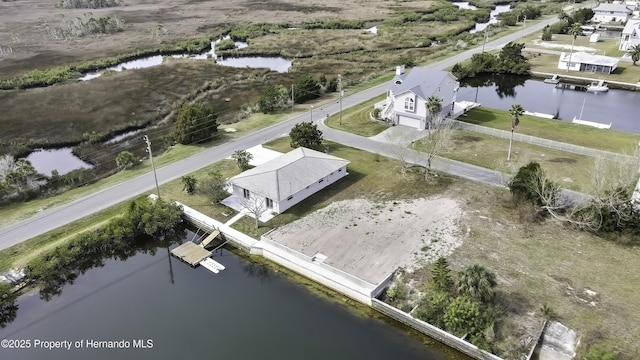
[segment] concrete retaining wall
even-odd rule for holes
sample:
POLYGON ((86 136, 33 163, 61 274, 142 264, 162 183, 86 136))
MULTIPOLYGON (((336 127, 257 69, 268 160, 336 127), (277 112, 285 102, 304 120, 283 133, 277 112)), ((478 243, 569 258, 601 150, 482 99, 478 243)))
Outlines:
POLYGON ((372 299, 372 308, 396 320, 429 336, 430 337, 475 359, 484 360, 502 360, 502 359, 486 351, 479 349, 474 345, 427 323, 421 320, 414 318, 410 315, 377 299, 372 299))
POLYGON ((501 358, 479 349, 474 345, 412 316, 398 309, 376 299, 376 297, 388 287, 393 278, 393 273, 389 274, 380 284, 375 285, 323 263, 283 245, 270 240, 265 236, 259 241, 206 216, 191 208, 178 203, 183 207, 185 217, 192 223, 201 228, 209 230, 218 229, 233 245, 265 258, 277 264, 295 272, 348 297, 367 305, 383 314, 417 330, 436 340, 478 360, 502 360, 501 358))
POLYGON ((378 287, 363 280, 323 263, 314 262, 312 258, 287 247, 264 238, 261 241, 253 245, 251 249, 251 254, 256 254, 287 268, 331 289, 362 303, 371 306, 372 292, 378 287))

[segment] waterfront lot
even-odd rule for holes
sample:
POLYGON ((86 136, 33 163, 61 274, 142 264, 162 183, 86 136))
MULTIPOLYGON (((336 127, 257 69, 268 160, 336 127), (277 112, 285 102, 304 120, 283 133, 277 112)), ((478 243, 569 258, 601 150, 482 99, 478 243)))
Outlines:
POLYGON ((425 262, 432 262, 441 256, 448 256, 462 241, 459 227, 463 214, 456 200, 438 197, 380 202, 373 202, 363 199, 337 201, 298 220, 283 226, 268 234, 268 238, 311 257, 320 253, 328 258, 323 262, 373 284, 379 284, 391 273, 400 267, 412 269, 419 267, 425 262))

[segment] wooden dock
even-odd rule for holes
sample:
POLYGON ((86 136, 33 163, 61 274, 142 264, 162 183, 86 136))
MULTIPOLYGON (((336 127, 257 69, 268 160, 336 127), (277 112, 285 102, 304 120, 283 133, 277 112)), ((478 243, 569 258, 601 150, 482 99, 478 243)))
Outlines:
POLYGON ((202 246, 201 246, 189 241, 188 241, 170 251, 172 254, 192 266, 196 266, 207 257, 211 256, 212 252, 207 250, 202 246))

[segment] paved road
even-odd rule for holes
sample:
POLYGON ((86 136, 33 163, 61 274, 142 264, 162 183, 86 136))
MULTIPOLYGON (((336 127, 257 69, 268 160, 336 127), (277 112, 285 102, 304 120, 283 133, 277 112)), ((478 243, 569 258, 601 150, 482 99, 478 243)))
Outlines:
MULTIPOLYGON (((46 210, 30 218, 12 224, 0 229, 0 249, 4 249, 74 221, 151 190, 154 188, 153 173, 149 173, 61 206, 46 210)), ((234 151, 248 148, 288 133, 292 126, 301 121, 308 121, 312 115, 308 113, 293 117, 283 122, 247 135, 243 137, 209 149, 180 161, 157 169, 158 183, 163 184, 183 176, 219 160, 229 157, 234 151)), ((439 159, 432 165, 439 170, 470 179, 500 185, 500 175, 496 172, 446 159, 439 159)), ((327 139, 370 151, 388 155, 393 154, 388 145, 350 134, 330 129, 323 128, 327 139)), ((501 47, 510 41, 518 40, 521 36, 541 30, 545 26, 558 20, 553 18, 529 27, 522 31, 486 43, 485 47, 487 51, 501 47)), ((350 107, 384 93, 386 84, 382 84, 343 98, 343 109, 350 107)), ((482 51, 480 46, 425 67, 435 69, 445 69, 482 51)), ((317 110, 313 114, 313 119, 317 120, 329 113, 338 113, 339 105, 334 103, 317 110)), ((415 162, 420 163, 421 159, 415 157, 415 162)))

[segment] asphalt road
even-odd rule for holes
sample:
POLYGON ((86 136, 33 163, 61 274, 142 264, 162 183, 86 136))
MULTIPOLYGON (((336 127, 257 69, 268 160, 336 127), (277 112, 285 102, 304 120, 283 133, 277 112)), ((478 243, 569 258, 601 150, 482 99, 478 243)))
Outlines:
MULTIPOLYGON (((155 185, 152 172, 140 176, 66 204, 43 211, 27 219, 8 225, 0 230, 0 249, 4 249, 79 219, 146 192, 154 189, 155 185)), ((325 117, 327 113, 332 114, 339 112, 339 104, 335 103, 317 109, 312 113, 308 113, 293 117, 283 122, 247 135, 243 137, 206 150, 190 157, 157 169, 158 183, 163 184, 230 156, 234 151, 249 148, 288 133, 295 124, 302 121, 317 120, 325 117)), ((501 185, 501 175, 493 171, 439 157, 432 165, 435 169, 469 179, 497 185, 501 185)), ((391 157, 393 153, 389 145, 351 134, 322 127, 326 139, 391 157)), ((541 30, 545 26, 558 20, 553 18, 485 44, 486 51, 500 48, 509 42, 518 40, 521 36, 541 30)), ((350 107, 385 93, 387 84, 382 84, 343 98, 342 109, 350 107)), ((469 58, 474 54, 482 52, 481 46, 456 55, 437 63, 425 67, 433 69, 444 69, 469 58)), ((411 160, 422 165, 424 160, 415 154, 411 160)))

